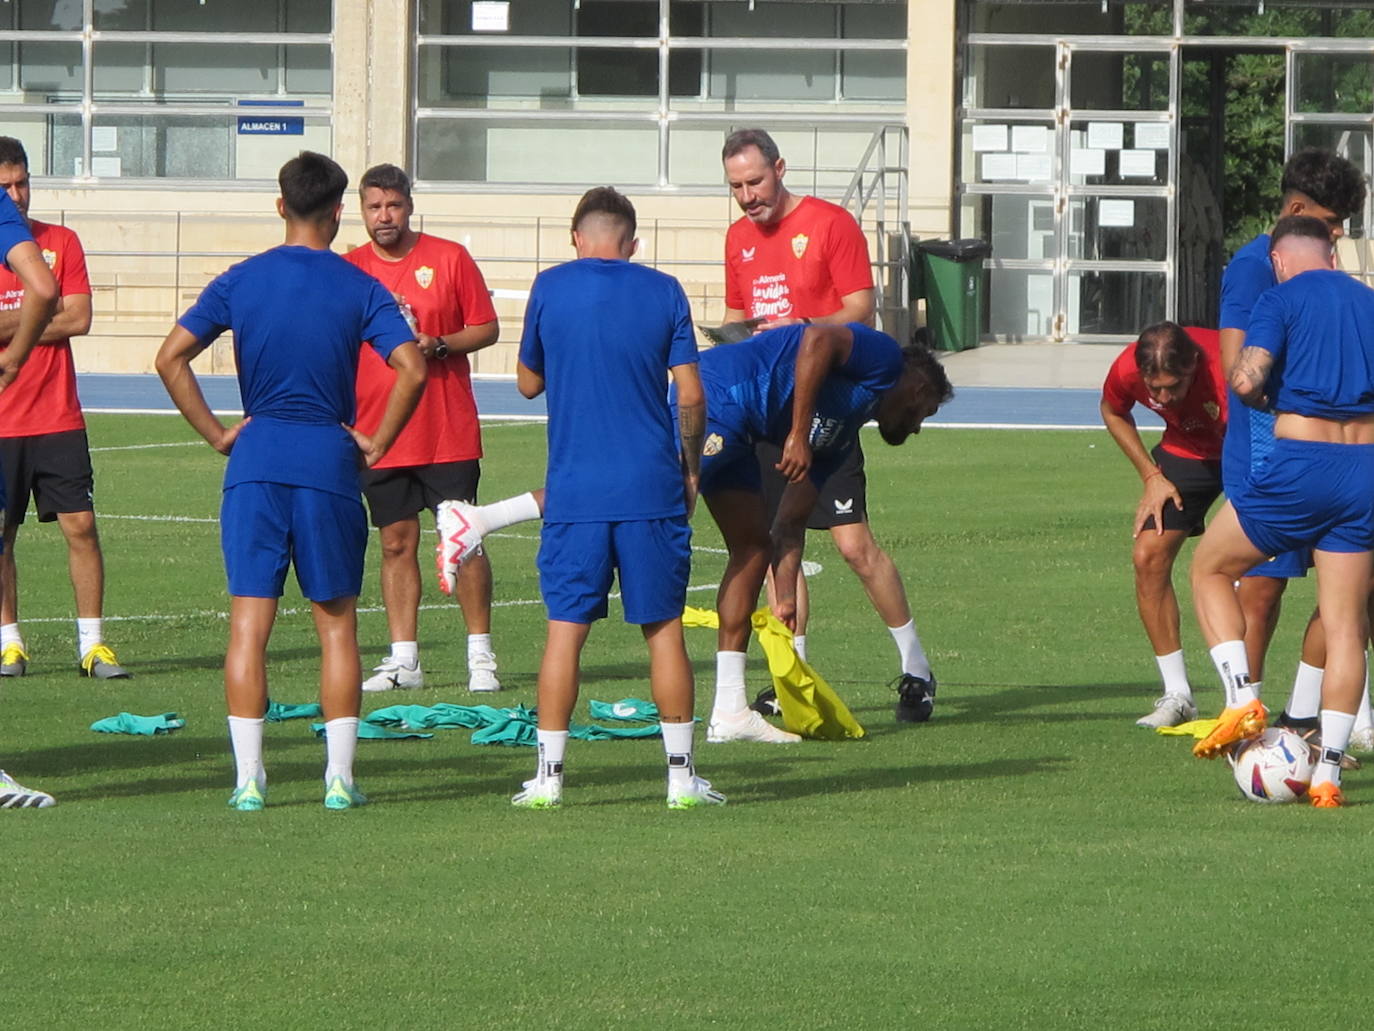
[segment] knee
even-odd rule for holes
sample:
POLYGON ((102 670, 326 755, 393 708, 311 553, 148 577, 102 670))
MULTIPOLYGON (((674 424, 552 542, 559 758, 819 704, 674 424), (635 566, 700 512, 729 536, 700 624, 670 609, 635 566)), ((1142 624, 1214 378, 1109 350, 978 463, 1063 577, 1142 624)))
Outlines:
MULTIPOLYGON (((1175 557, 1173 553, 1157 547, 1143 546, 1138 544, 1132 554, 1134 571, 1138 582, 1157 585, 1171 580, 1175 557)), ((1195 566, 1194 573, 1198 571, 1195 566)))
POLYGON ((390 563, 414 558, 417 552, 418 539, 409 535, 382 533, 380 541, 383 561, 390 563))

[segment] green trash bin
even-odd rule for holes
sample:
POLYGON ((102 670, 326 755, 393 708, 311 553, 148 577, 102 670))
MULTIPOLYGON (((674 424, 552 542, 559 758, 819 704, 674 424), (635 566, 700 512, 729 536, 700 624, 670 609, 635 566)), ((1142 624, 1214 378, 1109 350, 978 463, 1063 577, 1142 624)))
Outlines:
POLYGON ((926 320, 937 350, 955 352, 978 347, 985 308, 983 261, 993 252, 990 243, 977 238, 948 241, 925 241, 917 244, 921 276, 920 291, 926 302, 926 320))

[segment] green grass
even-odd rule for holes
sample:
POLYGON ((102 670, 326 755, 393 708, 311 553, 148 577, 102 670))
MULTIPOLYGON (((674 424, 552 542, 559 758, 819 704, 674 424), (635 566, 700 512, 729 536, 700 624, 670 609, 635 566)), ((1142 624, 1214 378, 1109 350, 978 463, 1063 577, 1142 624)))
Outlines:
MULTIPOLYGON (((1225 766, 1192 760, 1187 743, 1133 727, 1157 693, 1153 663, 1133 605, 1128 544, 1135 480, 1105 434, 936 431, 899 450, 869 442, 871 518, 904 575, 941 687, 934 721, 900 729, 891 718, 894 647, 826 539, 812 534, 813 660, 871 730, 865 742, 700 746, 699 767, 731 800, 719 811, 665 811, 658 742, 572 743, 564 809, 550 813, 513 811, 507 799, 533 767, 531 750, 475 747, 461 730, 420 742, 362 742, 357 777, 376 804, 341 815, 321 808, 322 747, 299 722, 268 726, 269 808, 260 815, 234 814, 219 672, 226 605, 215 524, 114 517, 214 517, 222 462, 205 446, 97 451, 97 498, 108 571, 108 636, 137 679, 99 684, 76 678, 64 550, 54 526, 26 523, 18 549, 31 675, 0 685, 4 766, 60 799, 55 810, 1 813, 7 870, 0 968, 8 984, 7 1028, 1097 1028, 1353 1026, 1367 975, 1360 925, 1374 821, 1367 774, 1347 778, 1351 809, 1337 814, 1240 802, 1225 766), (119 711, 182 713, 187 729, 157 740, 93 735, 88 723, 119 711)), ((531 703, 542 637, 531 526, 491 542, 497 580, 496 639, 507 703, 531 703)), ((642 642, 614 608, 587 648, 583 699, 647 695, 642 642)), ((462 702, 463 628, 427 576, 420 646, 432 686, 403 700, 462 702)), ((291 584, 271 647, 272 696, 293 703, 314 698, 316 655, 307 612, 291 584)), ((482 491, 488 499, 532 485, 542 474, 542 428, 490 427, 482 491)), ((171 417, 95 417, 90 431, 95 448, 191 441, 190 430, 171 417)), ((1285 688, 1313 592, 1295 585, 1270 659, 1274 686, 1285 688)), ((365 660, 377 661, 386 645, 372 548, 361 623, 365 660)), ((709 705, 714 635, 689 630, 703 715, 709 705)), ((1190 617, 1184 642, 1204 708, 1219 698, 1190 617)), ((724 558, 701 551, 692 583, 715 584, 724 558)), ((721 542, 702 511, 695 544, 717 549, 721 542)), ((750 684, 764 685, 755 651, 750 684)))

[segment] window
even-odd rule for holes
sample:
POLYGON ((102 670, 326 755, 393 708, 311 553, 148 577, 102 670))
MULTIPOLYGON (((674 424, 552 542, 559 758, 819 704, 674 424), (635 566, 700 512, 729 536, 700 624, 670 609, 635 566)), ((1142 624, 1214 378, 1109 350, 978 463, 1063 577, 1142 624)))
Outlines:
POLYGON ((332 0, 94 0, 89 7, 78 0, 10 0, 0 6, 0 28, 16 34, 0 48, 9 52, 8 73, 0 76, 0 132, 23 140, 35 175, 106 179, 272 179, 282 161, 303 147, 331 150, 332 0), (87 28, 100 34, 94 42, 83 41, 87 28), (41 38, 25 39, 25 33, 43 33, 41 38))

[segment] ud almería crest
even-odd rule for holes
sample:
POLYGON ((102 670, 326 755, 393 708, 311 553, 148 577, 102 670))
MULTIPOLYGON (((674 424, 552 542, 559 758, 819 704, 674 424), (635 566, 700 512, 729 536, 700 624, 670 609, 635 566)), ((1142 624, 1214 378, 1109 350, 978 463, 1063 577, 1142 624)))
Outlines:
POLYGON ((792 238, 791 243, 792 249, 796 258, 800 259, 804 254, 809 243, 809 238, 804 234, 798 234, 792 238))
POLYGON ((422 289, 428 289, 434 281, 434 269, 426 265, 416 269, 414 274, 417 282, 422 289))

